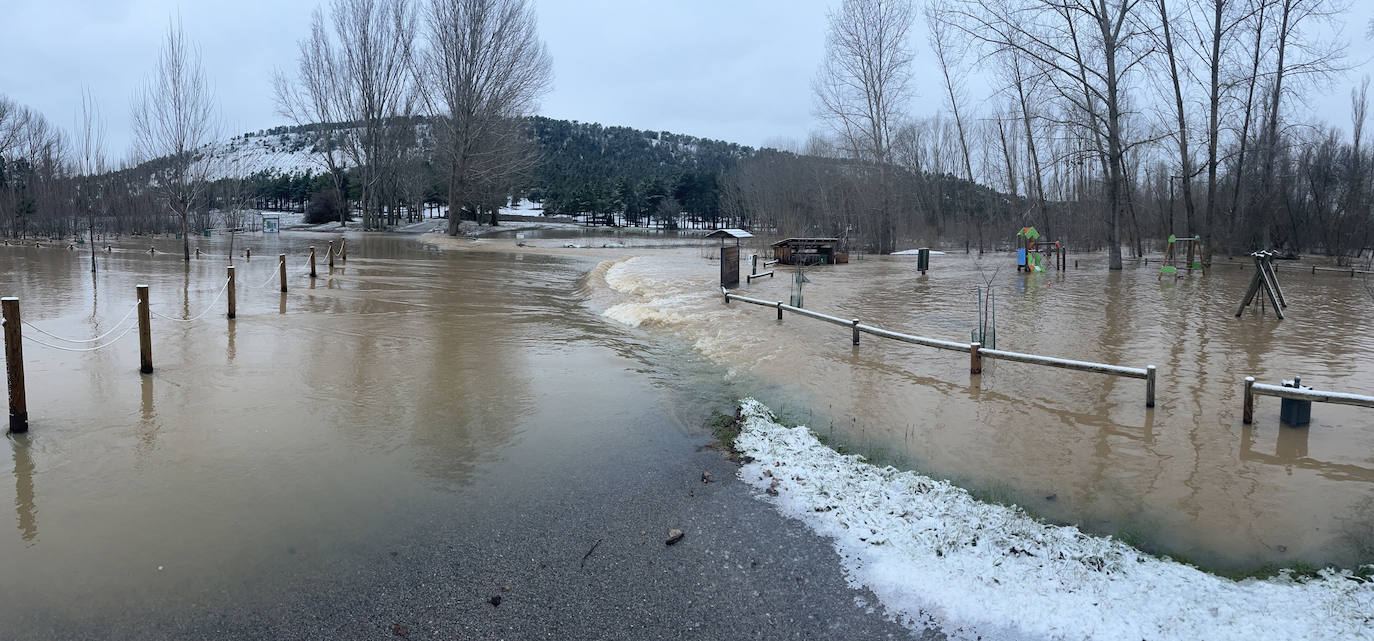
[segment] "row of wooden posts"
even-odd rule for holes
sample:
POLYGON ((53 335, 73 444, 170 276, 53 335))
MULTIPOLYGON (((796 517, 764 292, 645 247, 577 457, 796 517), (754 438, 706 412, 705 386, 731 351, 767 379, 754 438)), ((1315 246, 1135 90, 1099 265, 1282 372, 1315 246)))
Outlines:
MULTIPOLYGON (((0 313, 3 319, 3 331, 9 406, 9 431, 17 433, 27 432, 28 427, 28 417, 23 358, 20 301, 17 297, 0 297, 0 313)), ((151 329, 151 310, 149 302, 149 285, 136 285, 137 319, 140 349, 140 373, 147 374, 153 373, 151 329)), ((225 290, 227 297, 227 318, 236 319, 236 268, 232 265, 227 267, 225 290)), ((288 292, 286 254, 278 254, 278 274, 280 290, 283 294, 288 292)), ((310 279, 317 278, 315 246, 309 248, 308 266, 310 279)), ((333 269, 336 252, 334 242, 330 240, 328 251, 328 266, 333 269)), ((338 256, 346 262, 346 248, 341 240, 338 256)))

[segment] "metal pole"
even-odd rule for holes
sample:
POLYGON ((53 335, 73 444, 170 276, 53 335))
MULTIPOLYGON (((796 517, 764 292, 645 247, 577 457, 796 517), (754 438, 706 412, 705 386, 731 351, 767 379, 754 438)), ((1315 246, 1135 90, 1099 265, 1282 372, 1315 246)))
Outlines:
POLYGON ((9 415, 9 431, 16 433, 24 433, 28 430, 26 396, 22 351, 22 329, 19 298, 14 297, 0 298, 0 305, 3 309, 3 323, 8 389, 9 415))

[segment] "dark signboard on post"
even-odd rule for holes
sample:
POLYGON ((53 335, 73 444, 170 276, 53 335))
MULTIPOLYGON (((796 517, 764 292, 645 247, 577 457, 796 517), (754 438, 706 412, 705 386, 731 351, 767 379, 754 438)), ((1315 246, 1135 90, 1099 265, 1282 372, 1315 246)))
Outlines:
POLYGON ((739 280, 739 254, 740 248, 737 246, 721 246, 721 286, 727 288, 732 288, 738 286, 739 280))

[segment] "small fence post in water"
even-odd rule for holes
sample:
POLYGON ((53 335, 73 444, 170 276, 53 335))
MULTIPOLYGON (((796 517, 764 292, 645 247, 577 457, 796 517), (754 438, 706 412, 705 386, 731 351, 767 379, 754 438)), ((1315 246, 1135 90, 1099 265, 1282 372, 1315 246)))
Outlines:
POLYGON ((1253 376, 1246 376, 1244 384, 1243 404, 1242 419, 1244 424, 1251 424, 1253 420, 1253 409, 1254 397, 1252 388, 1255 380, 1253 376))
POLYGON ((779 321, 783 320, 783 310, 782 305, 784 304, 780 301, 776 303, 777 315, 777 320, 779 321))
POLYGON ((227 271, 228 283, 227 281, 228 311, 228 318, 233 319, 236 315, 236 289, 235 266, 228 266, 227 271))
POLYGON ((198 260, 201 256, 201 251, 199 247, 197 247, 195 256, 198 260))
POLYGON ((1153 364, 1146 367, 1146 407, 1151 408, 1155 406, 1156 374, 1156 368, 1153 364))
POLYGON ((969 348, 970 354, 970 374, 981 374, 981 343, 976 342, 970 344, 969 348))
POLYGON ((859 323, 859 319, 852 319, 852 339, 853 345, 860 345, 860 333, 858 327, 859 323))
POLYGON ((145 285, 136 285, 138 305, 138 315, 140 350, 140 372, 146 374, 153 373, 151 350, 150 315, 149 300, 149 287, 145 285))
POLYGON ((279 269, 280 291, 283 293, 287 293, 286 259, 286 254, 279 254, 279 269))
POLYGON ((25 383, 22 356, 22 330, 19 299, 15 297, 0 298, 0 305, 3 309, 3 329, 8 387, 9 421, 9 432, 24 433, 28 428, 25 383))
POLYGON ((245 251, 245 260, 251 260, 251 248, 246 248, 245 251))
POLYGON ((341 237, 340 242, 340 257, 343 262, 347 262, 346 239, 341 237))
POLYGON ((327 261, 329 269, 332 271, 334 267, 334 241, 328 241, 328 249, 327 247, 328 261, 327 261))
POLYGON ((310 276, 312 279, 317 277, 316 264, 315 249, 312 245, 309 249, 309 266, 310 276))

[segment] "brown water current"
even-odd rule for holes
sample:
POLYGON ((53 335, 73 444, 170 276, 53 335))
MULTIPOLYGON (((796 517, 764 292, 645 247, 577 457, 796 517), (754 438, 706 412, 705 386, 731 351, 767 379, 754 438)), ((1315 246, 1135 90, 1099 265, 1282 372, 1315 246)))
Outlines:
MULTIPOLYGON (((184 607, 356 558, 447 518, 478 518, 492 496, 556 482, 557 465, 575 465, 577 448, 623 448, 626 456, 653 456, 662 449, 626 434, 628 425, 665 425, 670 439, 703 442, 706 415, 748 394, 852 449, 1025 505, 1034 513, 1220 567, 1374 561, 1374 410, 1317 404, 1307 429, 1280 427, 1277 398, 1261 397, 1253 427, 1240 425, 1241 382, 1248 374, 1271 384, 1296 374, 1318 389, 1374 393, 1374 305, 1355 278, 1281 270, 1290 305, 1284 322, 1251 312, 1232 318, 1251 271, 1231 266, 1159 283, 1157 265, 1108 272, 1099 256, 1074 256, 1081 266, 1064 274, 1017 274, 1009 255, 936 255, 929 275, 917 275, 914 257, 866 257, 848 265, 808 269, 805 307, 902 332, 966 342, 975 321, 975 286, 989 278, 997 291, 997 348, 1159 369, 1158 406, 1144 408, 1144 381, 987 360, 981 378, 968 375, 968 356, 865 337, 855 348, 846 329, 745 304, 722 305, 712 245, 667 235, 527 232, 529 248, 503 237, 473 241, 432 236, 350 235, 348 263, 328 271, 320 234, 251 235, 252 261, 238 260, 238 320, 222 314, 226 239, 205 240, 206 257, 185 266, 168 238, 155 255, 131 242, 98 258, 94 277, 86 254, 58 248, 0 247, 0 295, 20 296, 25 320, 62 337, 89 338, 111 330, 133 305, 135 284, 150 284, 153 310, 182 319, 219 306, 193 324, 153 319, 155 374, 140 377, 135 335, 93 353, 55 351, 26 340, 57 341, 25 331, 31 433, 10 436, 0 458, 0 477, 13 479, 12 527, 0 529, 0 602, 19 608, 117 608, 127 593, 184 607), (276 292, 275 256, 290 253, 290 294, 276 292), (318 280, 304 276, 304 248, 321 247, 318 280)), ((743 295, 786 301, 792 277, 781 269, 776 277, 740 287, 743 295)))
MULTIPOLYGON (((1239 261, 1161 281, 1158 262, 1109 273, 1103 255, 1074 256, 1079 268, 1059 273, 1019 274, 1010 255, 935 255, 929 275, 917 273, 914 256, 865 257, 847 265, 809 268, 803 291, 806 308, 904 333, 967 343, 976 324, 977 287, 990 282, 997 291, 997 348, 1135 367, 1158 366, 1157 406, 1145 408, 1145 381, 986 359, 982 376, 970 376, 967 355, 864 336, 855 348, 848 329, 790 314, 779 323, 773 309, 738 303, 723 306, 710 248, 620 258, 597 269, 610 294, 594 300, 608 317, 629 326, 681 336, 735 378, 760 383, 760 398, 788 417, 877 460, 956 480, 994 500, 1015 502, 1046 518, 1125 538, 1144 547, 1226 570, 1301 563, 1351 565, 1374 562, 1374 410, 1314 403, 1311 426, 1297 430, 1279 424, 1279 398, 1259 397, 1253 426, 1240 422, 1243 377, 1275 384, 1296 374, 1315 389, 1374 394, 1374 303, 1360 279, 1280 265, 1281 282, 1289 301, 1286 321, 1255 309, 1233 317, 1254 270, 1239 261)), ((792 268, 779 268, 776 277, 739 286, 742 295, 786 303, 793 284, 792 268)), ((741 254, 768 252, 761 242, 741 254)))
POLYGON ((254 248, 252 261, 237 258, 237 320, 225 318, 226 238, 204 239, 205 256, 186 265, 172 239, 132 242, 97 256, 98 273, 89 273, 89 253, 49 247, 0 247, 0 294, 20 297, 24 321, 60 337, 85 339, 113 330, 135 303, 135 284, 149 284, 152 310, 179 319, 211 311, 195 323, 153 318, 153 375, 140 375, 136 332, 87 354, 51 349, 36 341, 78 348, 24 328, 30 431, 6 437, 0 468, 0 496, 8 495, 9 527, 0 529, 0 631, 51 619, 100 626, 110 617, 192 612, 213 603, 245 603, 301 587, 292 581, 347 581, 402 545, 422 545, 449 520, 470 523, 516 502, 512 498, 557 487, 559 470, 577 465, 587 451, 615 449, 629 457, 647 457, 705 442, 702 424, 711 407, 725 409, 742 391, 709 384, 712 365, 671 341, 649 342, 589 311, 584 278, 601 259, 590 257, 443 251, 415 236, 358 235, 349 239, 349 261, 327 268, 320 234, 287 234, 238 239, 254 248), (289 253, 289 294, 278 292, 276 254, 289 253), (317 245, 319 279, 306 277, 307 244, 317 245))

